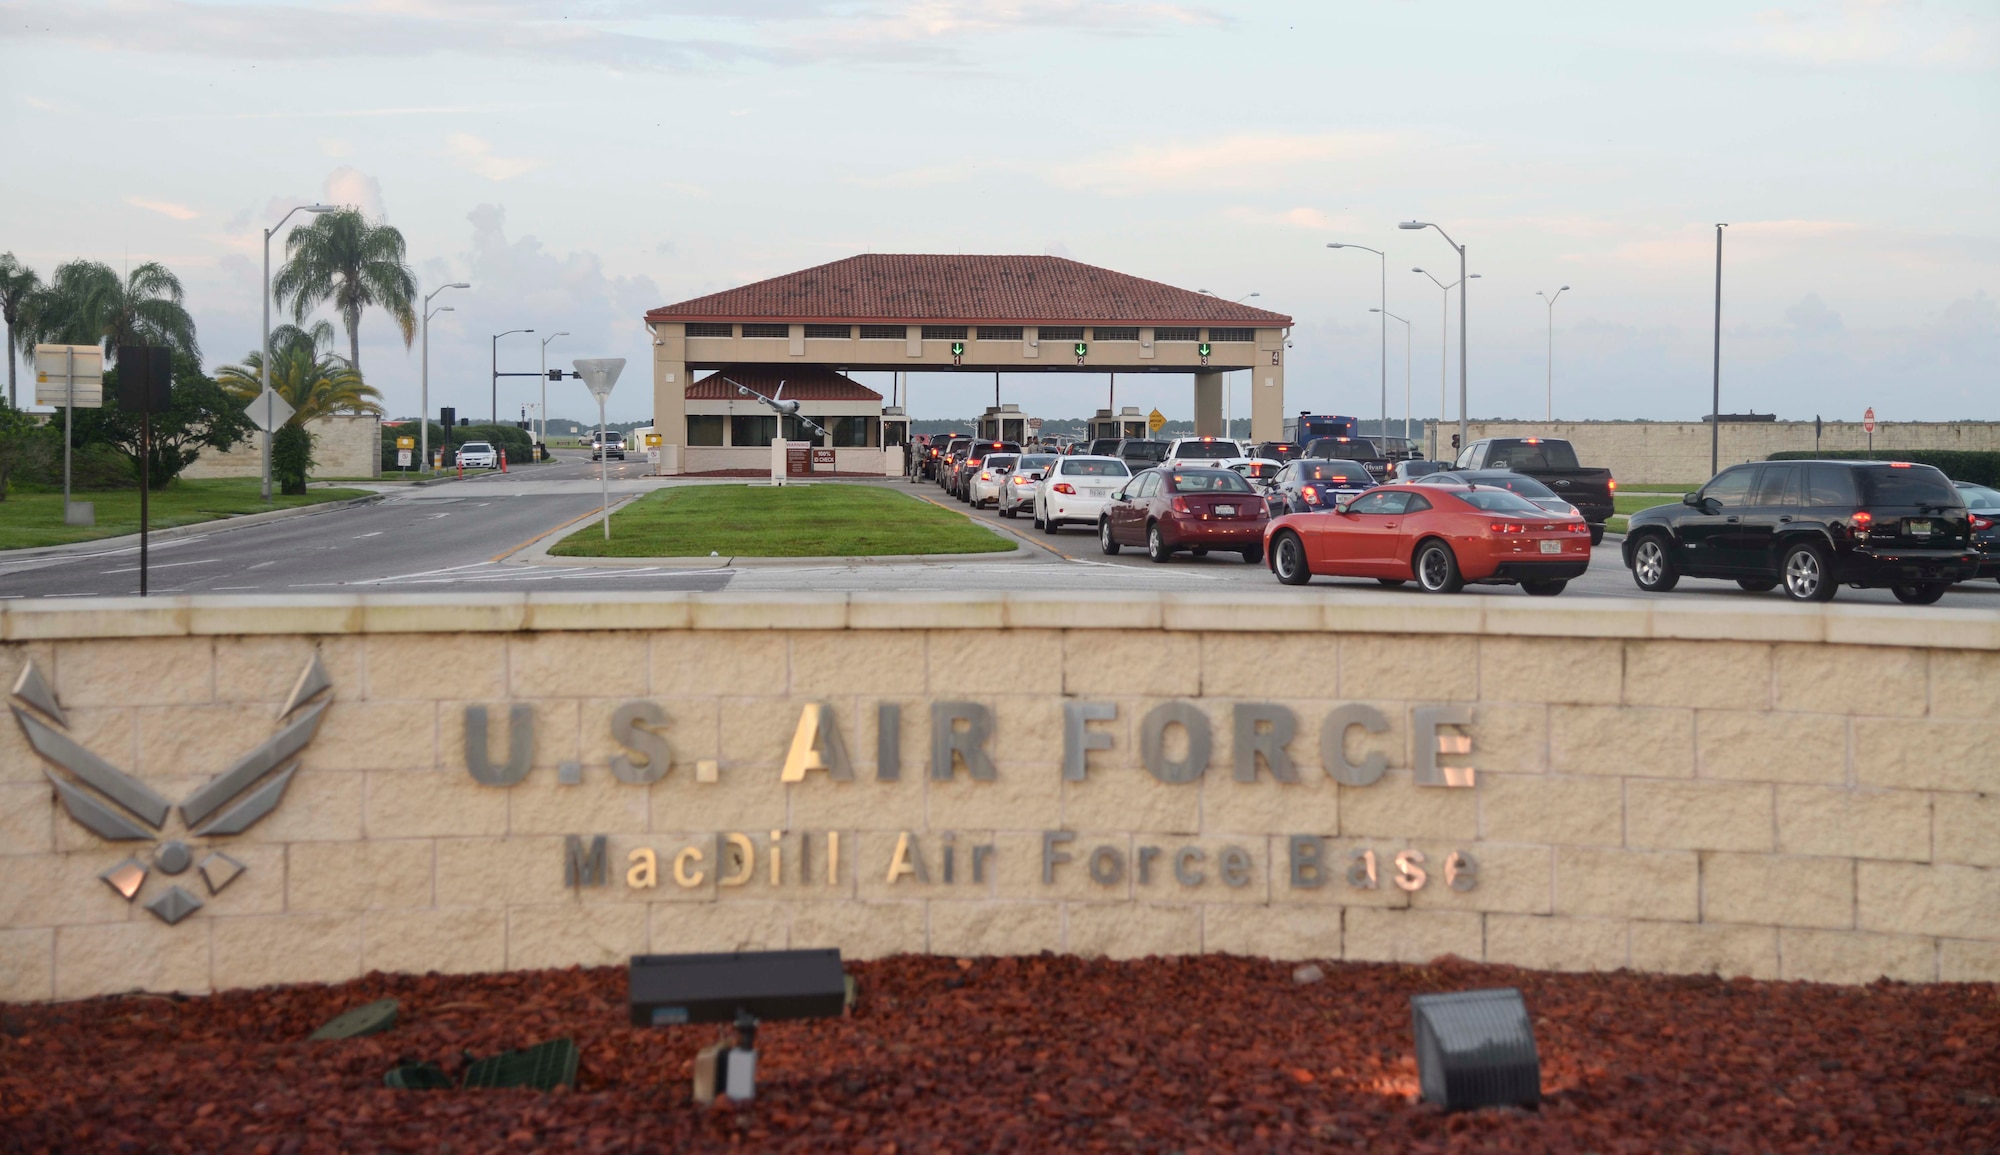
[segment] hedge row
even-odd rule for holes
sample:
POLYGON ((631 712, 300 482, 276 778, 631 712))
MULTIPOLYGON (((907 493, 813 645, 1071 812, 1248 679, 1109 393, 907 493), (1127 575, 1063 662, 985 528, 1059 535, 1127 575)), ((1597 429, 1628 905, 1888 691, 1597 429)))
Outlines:
POLYGON ((2000 451, 1922 450, 1815 452, 1801 451, 1773 453, 1768 460, 1865 460, 1904 461, 1934 466, 1954 480, 1964 481, 1991 487, 2000 487, 2000 451))
MULTIPOLYGON (((529 432, 510 425, 481 424, 453 427, 451 443, 455 448, 469 441, 485 441, 493 443, 504 451, 511 462, 523 462, 531 459, 532 443, 529 432)), ((397 470, 397 451, 395 442, 398 437, 416 437, 419 431, 414 423, 405 423, 395 426, 383 426, 381 433, 381 459, 384 470, 397 470)), ((436 422, 429 422, 429 445, 434 454, 443 443, 444 427, 436 422)))

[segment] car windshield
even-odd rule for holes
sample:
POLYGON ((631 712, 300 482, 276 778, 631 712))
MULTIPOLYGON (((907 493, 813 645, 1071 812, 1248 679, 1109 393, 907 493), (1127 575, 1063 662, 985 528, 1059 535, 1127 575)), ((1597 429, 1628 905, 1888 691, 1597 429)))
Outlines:
POLYGON ((1182 441, 1177 455, 1184 457, 1215 458, 1226 458, 1242 456, 1240 448, 1233 440, 1212 439, 1182 441))
POLYGON ((1331 482, 1343 484, 1369 484, 1359 470, 1330 462, 1326 463, 1306 462, 1300 465, 1300 480, 1310 481, 1331 482))
POLYGON ((1082 476, 1125 477, 1130 475, 1130 470, 1122 461, 1112 460, 1070 460, 1063 463, 1060 471, 1066 476, 1082 476))
POLYGON ((1980 510, 2000 510, 2000 490, 1980 486, 1964 484, 1957 486, 1962 497, 1969 508, 1980 510))
POLYGON ((1012 470, 1019 459, 1017 455, 996 453, 988 455, 984 460, 984 464, 987 469, 1012 470))
POLYGON ((462 451, 472 453, 491 452, 492 448, 489 443, 481 442, 467 442, 462 447, 462 451))
POLYGON ((1166 451, 1166 444, 1162 442, 1141 441, 1143 442, 1128 442, 1120 449, 1121 456, 1129 458, 1157 461, 1164 458, 1166 451))
POLYGON ((1454 494, 1475 508, 1489 512, 1541 514, 1546 512, 1525 498, 1506 490, 1481 487, 1467 492, 1454 494))
POLYGON ((1039 469, 1045 467, 1056 459, 1054 455, 1048 454, 1025 455, 1017 460, 1015 468, 1019 470, 1039 469))
POLYGON ((1274 477, 1282 467, 1278 463, 1265 461, 1253 461, 1230 467, 1235 471, 1250 479, 1268 479, 1274 477))
POLYGON ((1377 453, 1372 442, 1362 439, 1321 439, 1308 447, 1309 456, 1324 458, 1355 460, 1367 460, 1377 458, 1377 453))
POLYGON ((1488 474, 1464 474, 1465 480, 1481 485, 1496 486, 1510 490, 1530 499, 1561 499, 1552 490, 1533 478, 1518 474, 1502 473, 1488 474))
POLYGON ((1956 488, 1934 467, 1916 465, 1861 470, 1864 504, 1894 506, 1927 506, 1955 509, 1965 505, 1956 488))
POLYGON ((1550 441, 1538 439, 1524 439, 1516 441, 1497 441, 1490 445, 1486 465, 1515 470, 1526 469, 1580 469, 1573 447, 1567 441, 1550 441))
POLYGON ((1253 492, 1252 488, 1242 476, 1232 471, 1185 471, 1172 474, 1171 479, 1175 492, 1186 493, 1224 492, 1237 493, 1253 492))

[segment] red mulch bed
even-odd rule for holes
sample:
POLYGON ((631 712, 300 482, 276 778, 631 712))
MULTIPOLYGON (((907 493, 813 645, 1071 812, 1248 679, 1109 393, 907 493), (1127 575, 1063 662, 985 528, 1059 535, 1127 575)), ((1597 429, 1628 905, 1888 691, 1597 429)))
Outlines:
POLYGON ((1290 964, 1217 956, 1121 963, 1051 956, 972 961, 911 956, 854 965, 863 998, 846 1020, 768 1025, 760 1034, 760 1097, 750 1105, 690 1105, 690 1060, 717 1028, 630 1029, 622 967, 461 977, 372 975, 340 986, 276 988, 189 999, 126 995, 58 1005, 0 1007, 0 1146, 10 1151, 657 1150, 1291 1150, 1597 1152, 2000 1151, 2000 989, 1992 985, 1839 986, 1631 974, 1553 974, 1443 960, 1425 967, 1325 963, 1325 981, 1296 986, 1290 964), (1493 985, 1519 985, 1535 1018, 1546 1100, 1540 1110, 1446 1115, 1416 1100, 1408 995, 1493 985), (382 1087, 383 1072, 402 1056, 439 1059, 456 1072, 461 1049, 483 1055, 569 1035, 583 1054, 575 1091, 395 1092, 382 1087), (337 1012, 386 995, 402 1000, 402 1023, 387 1035, 312 1044, 306 1034, 337 1012))

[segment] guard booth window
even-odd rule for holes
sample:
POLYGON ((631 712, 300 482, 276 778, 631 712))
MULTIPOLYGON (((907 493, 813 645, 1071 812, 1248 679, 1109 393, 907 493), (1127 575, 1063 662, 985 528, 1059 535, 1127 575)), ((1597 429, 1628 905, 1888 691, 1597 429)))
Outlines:
POLYGON ((869 428, 873 420, 864 416, 833 417, 825 423, 831 434, 833 447, 865 447, 869 445, 869 428))
POLYGON ((823 439, 805 425, 796 417, 784 417, 784 437, 789 441, 808 442, 814 445, 824 445, 823 439))
POLYGON ((732 444, 738 446, 767 446, 777 437, 777 418, 773 415, 737 415, 730 418, 732 444))
POLYGON ((725 418, 720 415, 689 415, 687 419, 687 433, 686 444, 692 446, 724 446, 725 426, 725 418))

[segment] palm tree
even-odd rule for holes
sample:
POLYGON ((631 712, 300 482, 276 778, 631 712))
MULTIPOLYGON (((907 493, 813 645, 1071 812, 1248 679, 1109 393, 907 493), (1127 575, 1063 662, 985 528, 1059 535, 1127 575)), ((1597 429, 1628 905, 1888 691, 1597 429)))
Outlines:
POLYGON ((21 339, 70 344, 103 344, 109 354, 122 344, 164 345, 197 360, 200 356, 194 321, 182 303, 184 294, 179 279, 161 263, 148 262, 135 267, 122 280, 112 268, 97 261, 79 260, 58 265, 46 289, 32 295, 23 309, 32 319, 21 339))
MULTIPOLYGON (((286 425, 302 426, 320 417, 338 413, 383 414, 379 391, 364 383, 359 372, 343 362, 342 357, 322 349, 333 341, 333 327, 322 319, 309 330, 286 324, 271 331, 271 388, 296 410, 286 425)), ((223 365, 216 374, 217 385, 247 403, 262 393, 262 350, 251 350, 241 365, 223 365)))
MULTIPOLYGON (((0 255, 0 316, 4 316, 8 362, 8 400, 10 408, 19 409, 16 378, 16 350, 24 348, 17 343, 15 327, 23 306, 40 288, 40 279, 34 271, 21 264, 11 251, 0 255)), ((32 337, 25 352, 32 353, 32 337)))
POLYGON ((351 208, 318 215, 309 224, 293 229, 286 238, 287 261, 272 285, 281 307, 289 298, 294 317, 301 321, 319 304, 331 302, 342 320, 350 342, 349 363, 358 370, 358 326, 365 307, 376 306, 388 310, 398 323, 407 349, 414 339, 417 324, 413 300, 417 293, 416 277, 405 262, 405 241, 400 231, 390 225, 370 225, 357 210, 351 208))

